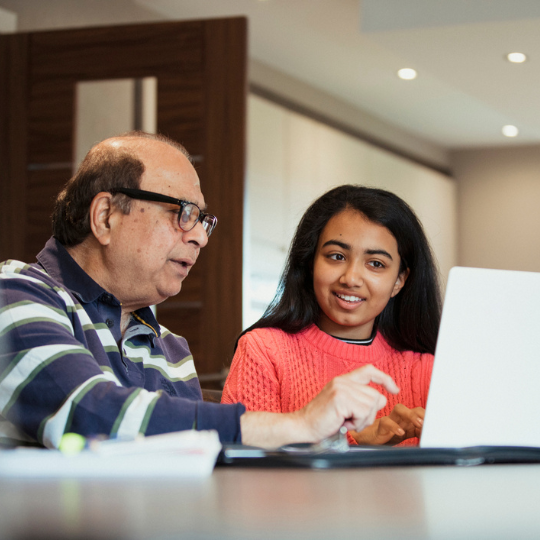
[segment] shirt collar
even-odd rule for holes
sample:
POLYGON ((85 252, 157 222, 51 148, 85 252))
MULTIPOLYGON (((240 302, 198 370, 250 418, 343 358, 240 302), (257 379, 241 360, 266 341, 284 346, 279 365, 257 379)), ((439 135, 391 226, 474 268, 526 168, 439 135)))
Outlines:
MULTIPOLYGON (((108 293, 87 274, 70 255, 65 247, 55 238, 51 237, 46 244, 43 250, 36 256, 39 263, 49 275, 61 283, 75 295, 78 299, 84 303, 89 303, 94 301, 101 296, 108 293)), ((115 297, 109 295, 111 299, 115 297)))
MULTIPOLYGON (((79 265, 68 252, 66 248, 55 238, 51 237, 46 244, 44 248, 37 256, 38 263, 42 266, 49 275, 64 285, 81 303, 91 303, 100 298, 108 303, 120 305, 122 304, 111 294, 104 289, 89 276, 79 265)), ((161 336, 160 327, 149 306, 136 311, 137 315, 149 326, 151 326, 157 336, 161 336)))
POLYGON ((153 332, 157 337, 161 337, 161 330, 159 325, 150 307, 146 307, 140 309, 133 313, 135 320, 138 320, 149 329, 153 330, 153 332))
POLYGON ((150 308, 143 308, 132 313, 132 320, 125 333, 123 338, 124 340, 129 339, 134 335, 148 335, 152 345, 155 346, 154 338, 161 337, 161 329, 150 308))

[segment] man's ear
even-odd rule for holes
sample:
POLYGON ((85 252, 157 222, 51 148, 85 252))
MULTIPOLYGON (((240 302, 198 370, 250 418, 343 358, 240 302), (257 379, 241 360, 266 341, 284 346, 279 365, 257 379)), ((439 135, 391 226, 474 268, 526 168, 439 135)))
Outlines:
POLYGON ((393 297, 397 295, 403 287, 410 273, 410 271, 407 267, 407 269, 400 273, 398 276, 392 291, 391 297, 393 297))
POLYGON ((107 192, 99 192, 91 202, 89 216, 91 230, 99 243, 103 245, 108 245, 110 241, 111 225, 111 216, 117 209, 112 203, 112 194, 107 192))

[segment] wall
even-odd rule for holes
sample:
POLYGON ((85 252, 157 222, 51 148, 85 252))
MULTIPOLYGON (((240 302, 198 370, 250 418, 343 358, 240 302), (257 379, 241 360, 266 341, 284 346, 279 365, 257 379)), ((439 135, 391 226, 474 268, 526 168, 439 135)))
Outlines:
MULTIPOLYGON (((443 148, 424 139, 420 138, 313 87, 255 60, 249 62, 249 79, 251 83, 270 91, 361 132, 369 138, 379 141, 383 144, 441 168, 448 168, 449 164, 448 152, 443 148)), ((0 0, 0 6, 13 13, 6 13, 7 17, 18 19, 18 31, 31 31, 53 29, 82 27, 166 20, 163 16, 130 0, 20 0, 0 0)))
POLYGON ((459 230, 459 265, 467 266, 540 272, 540 148, 536 146, 466 150, 452 153, 451 160, 458 186, 459 230))
POLYGON ((436 256, 444 285, 450 268, 457 263, 457 185, 449 177, 380 149, 259 97, 249 97, 248 135, 247 202, 244 283, 244 326, 248 326, 259 317, 274 294, 295 228, 304 211, 313 200, 332 187, 346 183, 357 183, 389 190, 399 195, 413 207, 423 224, 436 256))
POLYGON ((252 59, 249 64, 249 77, 250 83, 308 109, 313 113, 322 115, 335 122, 365 135, 367 139, 375 140, 388 147, 442 169, 448 168, 450 163, 448 151, 440 146, 407 132, 349 104, 336 98, 329 94, 302 82, 258 61, 252 59))
POLYGON ((11 33, 16 31, 17 27, 17 15, 12 12, 2 8, 0 8, 0 33, 11 33))

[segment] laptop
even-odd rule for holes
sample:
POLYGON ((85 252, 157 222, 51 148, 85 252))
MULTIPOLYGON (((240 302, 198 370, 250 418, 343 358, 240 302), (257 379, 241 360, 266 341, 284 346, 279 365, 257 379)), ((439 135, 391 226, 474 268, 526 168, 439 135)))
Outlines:
POLYGON ((225 444, 217 465, 268 467, 305 467, 314 468, 439 465, 459 465, 466 466, 497 463, 540 463, 540 423, 537 419, 540 409, 540 273, 456 267, 450 271, 438 340, 420 447, 350 447, 346 451, 329 449, 321 452, 316 445, 292 445, 273 451, 225 444))
POLYGON ((537 418, 540 411, 540 273, 456 267, 450 271, 437 346, 420 448, 453 448, 477 446, 511 446, 540 447, 540 423, 537 418))

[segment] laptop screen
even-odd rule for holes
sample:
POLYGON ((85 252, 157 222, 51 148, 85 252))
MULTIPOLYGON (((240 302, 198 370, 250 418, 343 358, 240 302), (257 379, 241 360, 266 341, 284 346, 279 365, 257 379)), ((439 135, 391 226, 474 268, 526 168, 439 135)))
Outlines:
POLYGON ((540 273, 456 267, 450 271, 439 334, 420 447, 461 447, 483 445, 540 446, 540 423, 538 419, 540 408, 540 273))

